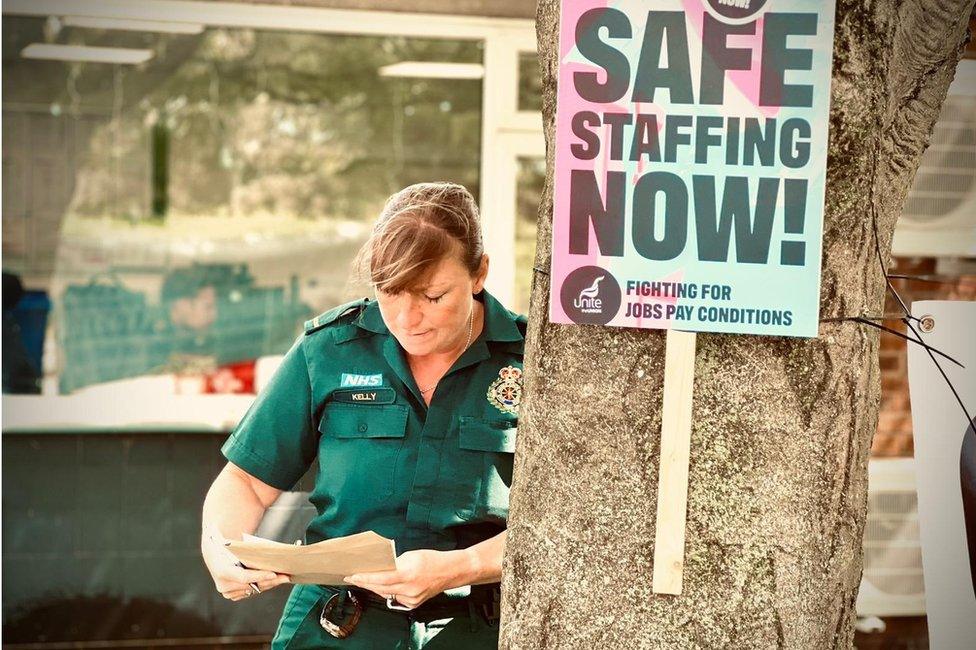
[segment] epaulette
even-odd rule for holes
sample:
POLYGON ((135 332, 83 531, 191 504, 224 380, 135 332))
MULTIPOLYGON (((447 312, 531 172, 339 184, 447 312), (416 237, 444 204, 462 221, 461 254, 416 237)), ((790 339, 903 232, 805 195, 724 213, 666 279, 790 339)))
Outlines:
POLYGON ((515 324, 523 336, 524 337, 526 335, 528 323, 528 317, 523 315, 518 315, 515 320, 515 324))
POLYGON ((368 302, 367 297, 340 305, 321 314, 312 319, 305 322, 304 327, 305 335, 311 334, 335 322, 344 316, 349 314, 362 312, 368 302))
POLYGON ((525 316, 513 314, 514 317, 513 321, 522 336, 521 340, 504 342, 499 344, 501 350, 521 356, 524 356, 524 351, 525 343, 524 339, 526 334, 528 321, 525 316))

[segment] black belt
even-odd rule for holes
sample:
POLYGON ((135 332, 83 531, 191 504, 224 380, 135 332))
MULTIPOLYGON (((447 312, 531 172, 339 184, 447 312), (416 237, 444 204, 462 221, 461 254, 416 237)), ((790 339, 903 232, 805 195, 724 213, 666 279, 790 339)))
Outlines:
POLYGON ((400 614, 409 621, 422 623, 465 615, 469 616, 473 632, 475 628, 475 617, 481 615, 489 626, 494 626, 498 622, 500 615, 500 584, 472 586, 470 595, 462 597, 452 597, 445 594, 440 594, 426 601, 416 608, 408 610, 390 609, 386 599, 370 591, 356 588, 343 588, 328 598, 319 616, 319 624, 331 635, 338 638, 345 638, 354 632, 366 607, 370 607, 400 614), (346 611, 351 604, 351 612, 346 611))
POLYGON ((408 610, 389 609, 386 599, 372 592, 360 590, 352 590, 356 597, 366 606, 402 615, 404 617, 420 622, 426 622, 469 614, 471 607, 470 599, 466 597, 439 603, 434 603, 427 601, 416 608, 408 610))
POLYGON ((368 606, 400 614, 417 621, 424 622, 470 614, 472 611, 483 616, 490 625, 499 618, 500 589, 498 584, 472 586, 470 595, 454 597, 444 594, 440 594, 426 601, 416 608, 409 610, 389 609, 385 598, 371 591, 354 588, 349 589, 362 603, 368 606))

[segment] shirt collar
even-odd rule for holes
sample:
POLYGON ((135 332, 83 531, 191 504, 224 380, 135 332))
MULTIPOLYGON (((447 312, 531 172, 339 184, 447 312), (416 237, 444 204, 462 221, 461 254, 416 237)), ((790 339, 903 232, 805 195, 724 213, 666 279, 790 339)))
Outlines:
MULTIPOLYGON (((485 289, 474 297, 483 303, 485 312, 484 327, 482 336, 485 340, 504 342, 522 341, 524 337, 521 331, 516 324, 517 316, 506 308, 485 289)), ((382 334, 389 334, 389 330, 383 319, 376 301, 369 301, 355 324, 369 331, 382 334)))

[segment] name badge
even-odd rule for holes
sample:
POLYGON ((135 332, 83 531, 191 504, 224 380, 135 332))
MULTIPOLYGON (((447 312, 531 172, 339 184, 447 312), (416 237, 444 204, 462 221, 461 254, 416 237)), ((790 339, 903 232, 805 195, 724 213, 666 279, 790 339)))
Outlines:
POLYGON ((332 395, 332 400, 336 402, 352 404, 362 404, 366 405, 375 404, 394 404, 396 397, 395 391, 391 388, 380 388, 346 389, 334 391, 332 395))

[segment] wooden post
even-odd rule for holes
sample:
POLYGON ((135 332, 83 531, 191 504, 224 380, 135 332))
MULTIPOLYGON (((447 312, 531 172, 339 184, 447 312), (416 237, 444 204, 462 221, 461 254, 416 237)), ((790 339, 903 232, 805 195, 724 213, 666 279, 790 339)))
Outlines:
POLYGON ((682 584, 687 503, 687 497, 696 339, 695 332, 668 330, 666 340, 659 476, 652 592, 679 595, 682 591, 682 584))

